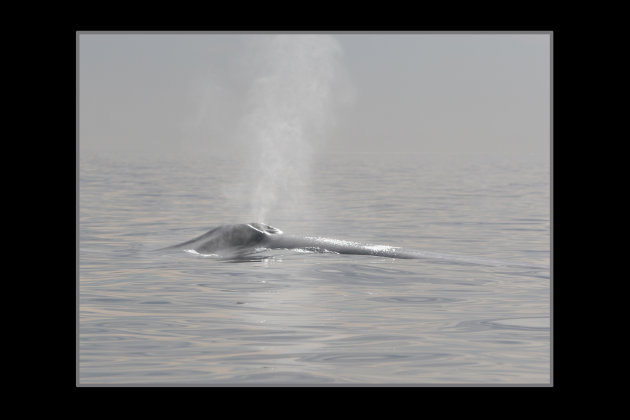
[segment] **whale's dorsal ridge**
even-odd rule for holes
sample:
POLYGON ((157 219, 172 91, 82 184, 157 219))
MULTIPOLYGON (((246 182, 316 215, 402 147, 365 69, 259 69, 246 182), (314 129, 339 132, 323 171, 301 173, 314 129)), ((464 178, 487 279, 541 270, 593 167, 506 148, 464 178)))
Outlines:
POLYGON ((182 249, 202 254, 212 254, 223 257, 229 257, 247 255, 258 252, 262 249, 293 249, 312 250, 316 252, 331 252, 340 254, 367 255, 394 258, 409 259, 428 258, 455 261, 459 263, 465 263, 498 266, 529 266, 527 265, 469 257, 412 250, 386 245, 370 245, 351 241, 322 237, 303 236, 290 234, 286 235, 279 229, 264 223, 255 222, 240 224, 228 224, 220 225, 193 239, 161 250, 172 249, 182 249))
POLYGON ((264 223, 256 222, 242 224, 228 224, 220 225, 193 239, 168 248, 192 250, 198 253, 224 255, 247 254, 255 251, 261 247, 272 249, 309 249, 346 254, 382 256, 394 258, 417 258, 415 256, 402 252, 397 248, 386 246, 368 246, 355 242, 326 238, 290 235, 285 235, 282 230, 264 223))

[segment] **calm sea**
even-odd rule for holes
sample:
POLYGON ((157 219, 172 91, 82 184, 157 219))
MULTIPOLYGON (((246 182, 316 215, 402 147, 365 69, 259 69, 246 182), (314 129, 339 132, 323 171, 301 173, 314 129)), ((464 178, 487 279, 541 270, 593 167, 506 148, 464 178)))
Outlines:
POLYGON ((265 220, 251 220, 255 206, 254 181, 238 158, 154 159, 121 159, 82 155, 79 162, 79 298, 77 310, 78 384, 220 385, 451 384, 551 384, 550 168, 548 159, 481 156, 336 155, 315 156, 309 163, 308 178, 292 184, 300 189, 277 190, 265 220), (289 233, 321 236, 422 250, 440 257, 409 260, 288 250, 266 250, 254 258, 237 262, 186 253, 157 253, 152 250, 188 240, 220 224, 262 221, 289 233))

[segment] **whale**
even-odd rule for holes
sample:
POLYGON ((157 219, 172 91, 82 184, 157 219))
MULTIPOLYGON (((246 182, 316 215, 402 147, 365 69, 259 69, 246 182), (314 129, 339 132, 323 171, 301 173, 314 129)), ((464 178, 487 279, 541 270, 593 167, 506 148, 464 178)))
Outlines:
POLYGON ((221 225, 212 229, 204 234, 182 243, 160 249, 164 250, 171 250, 176 249, 192 251, 200 254, 230 257, 254 253, 261 249, 300 249, 314 252, 377 256, 393 258, 422 258, 422 255, 396 247, 385 245, 370 245, 352 241, 320 237, 292 235, 285 234, 282 230, 263 223, 254 222, 242 224, 231 224, 221 225))
POLYGON ((394 246, 365 244, 359 242, 322 237, 306 236, 285 234, 282 230, 264 223, 253 222, 241 224, 228 224, 220 225, 203 234, 188 241, 156 250, 156 251, 177 250, 182 250, 205 256, 214 256, 228 260, 239 261, 245 260, 255 254, 267 249, 303 250, 316 253, 329 253, 374 256, 398 259, 427 259, 454 263, 501 267, 525 267, 533 269, 546 269, 546 267, 498 260, 472 256, 467 256, 420 250, 412 250, 394 246))

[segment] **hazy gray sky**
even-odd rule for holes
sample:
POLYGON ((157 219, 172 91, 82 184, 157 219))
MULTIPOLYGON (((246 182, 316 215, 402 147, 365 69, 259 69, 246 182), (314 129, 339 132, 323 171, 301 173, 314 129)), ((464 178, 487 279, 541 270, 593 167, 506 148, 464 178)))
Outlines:
POLYGON ((235 153, 247 146, 253 128, 248 118, 257 107, 297 107, 296 113, 326 113, 310 120, 312 129, 322 122, 327 126, 315 150, 386 152, 501 152, 523 154, 548 154, 550 139, 550 34, 325 34, 304 44, 275 44, 272 52, 266 43, 270 34, 102 34, 82 33, 79 37, 79 135, 81 152, 106 152, 121 155, 140 153, 153 155, 235 153), (270 89, 286 89, 285 93, 268 98, 270 89), (309 107, 299 101, 321 101, 321 107, 309 107), (305 94, 311 87, 322 94, 316 96, 305 94))

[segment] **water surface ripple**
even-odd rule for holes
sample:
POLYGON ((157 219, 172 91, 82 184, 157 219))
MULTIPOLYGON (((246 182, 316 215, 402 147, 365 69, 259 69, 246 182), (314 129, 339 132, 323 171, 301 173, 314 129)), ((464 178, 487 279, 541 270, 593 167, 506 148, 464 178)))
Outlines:
POLYGON ((253 384, 549 384, 551 375, 549 170, 545 162, 487 160, 476 162, 397 157, 373 159, 332 154, 314 168, 312 187, 305 202, 265 222, 291 233, 322 236, 417 249, 448 255, 513 262, 517 265, 470 264, 448 258, 404 260, 357 255, 270 250, 235 262, 180 253, 160 254, 151 251, 198 236, 217 224, 250 222, 241 202, 232 193, 238 165, 225 159, 194 162, 166 162, 121 162, 98 157, 81 157, 79 194, 80 266, 78 285, 79 384, 183 384, 204 385, 253 384))

